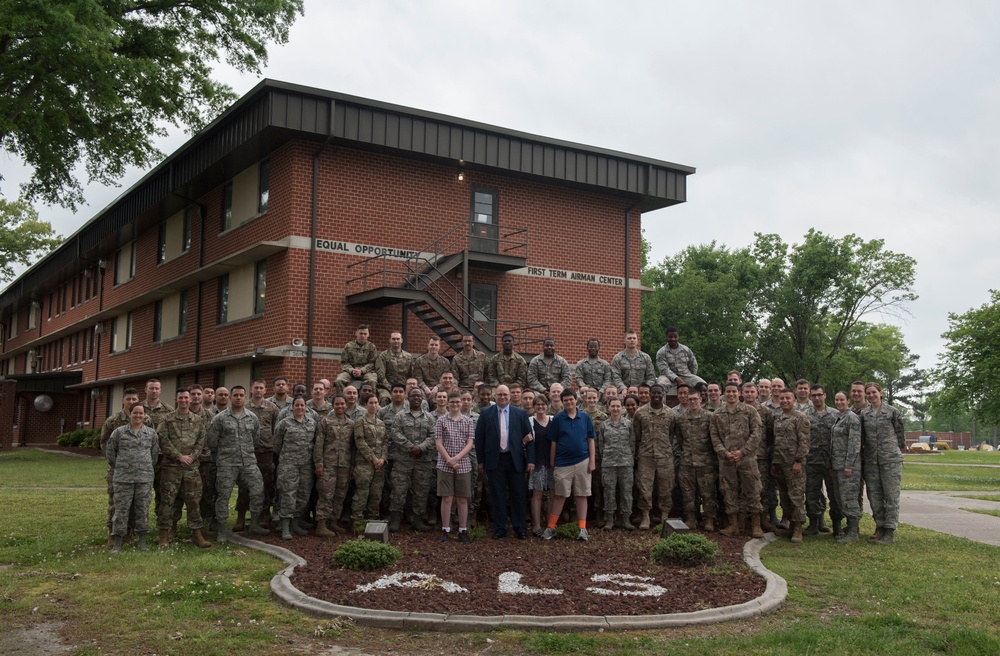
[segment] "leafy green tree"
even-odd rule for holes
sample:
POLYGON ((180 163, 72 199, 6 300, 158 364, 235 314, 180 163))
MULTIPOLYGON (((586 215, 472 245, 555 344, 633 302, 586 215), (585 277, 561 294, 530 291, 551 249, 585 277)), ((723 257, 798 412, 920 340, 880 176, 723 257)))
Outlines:
POLYGON ((981 425, 991 426, 1000 420, 1000 291, 991 290, 991 301, 978 308, 972 309, 963 314, 949 313, 949 329, 942 336, 946 341, 946 350, 941 359, 937 374, 944 387, 941 403, 953 412, 966 408, 970 409, 981 425))
POLYGON ((785 250, 776 235, 758 235, 755 250, 770 259, 767 266, 783 270, 783 275, 775 276, 773 286, 762 290, 762 301, 767 312, 767 322, 761 338, 760 348, 775 371, 783 373, 789 379, 805 378, 815 382, 824 382, 840 350, 850 341, 862 319, 872 314, 889 315, 906 313, 906 303, 917 298, 911 291, 915 278, 915 261, 912 257, 886 250, 882 239, 866 241, 853 234, 837 239, 811 228, 802 243, 785 250))
POLYGON ((28 266, 38 257, 49 251, 61 242, 61 236, 53 234, 53 229, 49 223, 39 220, 37 211, 24 200, 10 202, 0 197, 0 281, 7 282, 13 278, 15 265, 28 266))
POLYGON ((113 185, 130 166, 148 167, 162 156, 152 143, 154 137, 166 134, 166 125, 182 125, 197 131, 236 98, 232 89, 212 78, 212 66, 221 58, 240 71, 257 74, 267 58, 266 44, 287 42, 290 25, 302 11, 302 0, 160 0, 141 2, 106 0, 0 0, 0 147, 33 168, 32 178, 21 188, 25 198, 74 208, 84 200, 75 169, 82 164, 90 181, 113 185))
MULTIPOLYGON (((898 327, 885 324, 875 324, 862 321, 857 323, 844 341, 835 356, 830 359, 822 381, 831 397, 835 390, 849 391, 852 380, 875 380, 882 382, 886 395, 886 402, 891 404, 890 395, 895 395, 906 372, 917 361, 905 344, 902 332, 898 327)), ((838 327, 831 324, 827 327, 826 340, 832 339, 838 327)))

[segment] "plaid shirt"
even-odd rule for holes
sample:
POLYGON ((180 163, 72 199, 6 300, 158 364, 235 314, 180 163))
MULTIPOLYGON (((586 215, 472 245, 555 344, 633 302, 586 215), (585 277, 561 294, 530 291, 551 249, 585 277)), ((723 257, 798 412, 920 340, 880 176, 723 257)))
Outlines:
MULTIPOLYGON (((475 422, 469 417, 462 415, 457 419, 453 419, 447 414, 439 417, 435 425, 434 436, 436 440, 441 440, 446 451, 450 456, 455 456, 465 447, 467 443, 474 440, 475 434, 475 422)), ((459 461, 457 469, 453 470, 448 467, 444 459, 439 454, 437 462, 437 470, 462 474, 472 472, 471 459, 468 454, 459 461)))

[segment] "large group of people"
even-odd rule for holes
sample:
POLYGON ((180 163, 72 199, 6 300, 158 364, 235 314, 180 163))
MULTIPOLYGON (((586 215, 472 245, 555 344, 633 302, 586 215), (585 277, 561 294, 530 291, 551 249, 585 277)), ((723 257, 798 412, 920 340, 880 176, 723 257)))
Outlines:
POLYGON ((490 521, 493 538, 552 538, 558 523, 575 516, 580 541, 589 539, 588 528, 649 530, 656 522, 679 516, 689 528, 731 536, 746 531, 755 538, 770 530, 801 543, 804 535, 831 533, 841 543, 857 541, 863 488, 867 489, 877 529, 870 541, 892 545, 897 522, 904 436, 901 412, 884 403, 879 383, 858 381, 834 395, 834 409, 823 386, 799 379, 790 388, 779 378, 745 382, 732 370, 723 384, 699 378, 697 359, 672 327, 654 360, 640 349, 636 332, 626 332, 623 349, 608 362, 601 357, 599 339, 587 341, 587 356, 573 366, 557 353, 555 339, 544 339, 542 353, 527 362, 513 350, 514 336, 504 334, 501 351, 491 357, 475 349, 470 335, 451 359, 440 354, 440 339, 431 336, 426 352, 416 358, 402 349, 402 334, 391 332, 388 349, 379 353, 363 324, 344 348, 337 379, 290 386, 286 377, 275 378, 269 398, 266 381, 209 389, 197 384, 177 389, 173 407, 160 400, 160 382, 148 380, 141 403, 137 389, 125 389, 121 411, 106 419, 100 440, 108 461, 108 547, 119 553, 125 535, 134 532, 140 549, 146 548, 150 504, 155 506, 159 546, 170 545, 185 507, 193 544, 209 548, 208 532, 224 543, 233 531, 264 535, 273 530, 289 540, 312 531, 324 538, 346 533, 354 520, 388 519, 388 530, 398 532, 404 522, 420 533, 438 524, 442 541, 470 542, 468 530, 482 514, 490 521), (228 525, 231 495, 238 486, 234 526, 228 525), (824 522, 828 502, 832 527, 824 522))

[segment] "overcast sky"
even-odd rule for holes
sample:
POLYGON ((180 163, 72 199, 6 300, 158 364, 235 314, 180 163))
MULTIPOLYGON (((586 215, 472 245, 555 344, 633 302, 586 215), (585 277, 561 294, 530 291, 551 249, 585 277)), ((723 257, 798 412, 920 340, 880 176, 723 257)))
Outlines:
MULTIPOLYGON (((773 232, 796 244, 811 226, 838 237, 853 232, 865 239, 884 238, 887 248, 917 258, 917 300, 903 329, 909 346, 928 367, 942 349, 948 312, 962 312, 988 301, 990 287, 998 287, 1000 189, 996 162, 1000 147, 1000 3, 903 1, 870 3, 734 2, 496 2, 361 2, 306 0, 306 14, 294 26, 288 46, 273 48, 265 76, 697 167, 688 180, 688 203, 642 216, 656 262, 690 245, 715 241, 736 249, 751 244, 754 232, 773 232)), ((46 207, 42 215, 68 236, 123 190, 87 187, 89 205, 76 214, 46 207)), ((219 68, 219 75, 242 94, 259 81, 219 68)), ((170 153, 188 138, 178 129, 160 148, 170 153)), ((6 161, 4 190, 9 197, 19 176, 6 161)), ((126 187, 142 176, 138 170, 123 181, 126 187)))

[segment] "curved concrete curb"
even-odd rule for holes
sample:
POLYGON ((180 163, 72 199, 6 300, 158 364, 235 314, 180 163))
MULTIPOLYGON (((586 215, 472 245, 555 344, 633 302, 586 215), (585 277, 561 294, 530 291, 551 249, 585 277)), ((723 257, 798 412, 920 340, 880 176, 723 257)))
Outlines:
POLYGON ((760 549, 777 538, 771 532, 762 539, 752 539, 744 545, 744 560, 750 568, 766 580, 766 589, 762 595, 742 604, 690 612, 640 616, 535 616, 517 615, 483 616, 393 611, 361 608, 339 605, 307 596, 292 585, 290 580, 295 568, 307 564, 304 559, 287 549, 236 535, 232 535, 232 542, 253 549, 265 552, 287 563, 287 567, 276 574, 270 581, 271 592, 285 604, 316 617, 348 617, 360 623, 375 627, 448 631, 484 631, 499 627, 567 631, 653 629, 717 623, 752 618, 781 608, 787 596, 787 584, 784 579, 766 568, 760 560, 760 549))

